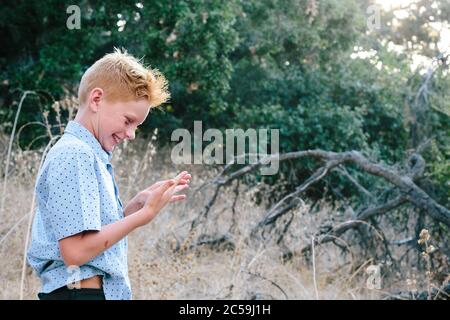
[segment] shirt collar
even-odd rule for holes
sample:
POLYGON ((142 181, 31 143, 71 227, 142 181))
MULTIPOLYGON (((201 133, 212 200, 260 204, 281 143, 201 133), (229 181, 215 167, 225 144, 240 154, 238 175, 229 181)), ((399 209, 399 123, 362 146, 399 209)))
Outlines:
POLYGON ((109 164, 112 157, 112 153, 104 150, 99 142, 89 130, 79 123, 75 121, 69 121, 65 129, 65 133, 68 133, 74 136, 80 140, 84 142, 92 148, 95 153, 105 164, 109 164))

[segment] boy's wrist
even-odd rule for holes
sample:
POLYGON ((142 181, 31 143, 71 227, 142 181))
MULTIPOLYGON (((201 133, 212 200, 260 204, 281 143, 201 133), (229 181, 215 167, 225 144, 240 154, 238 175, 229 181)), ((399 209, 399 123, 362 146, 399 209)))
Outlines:
POLYGON ((135 212, 137 212, 137 210, 133 210, 133 207, 131 203, 129 203, 123 210, 124 215, 125 217, 130 215, 134 213, 135 212))
POLYGON ((152 220, 155 215, 150 211, 152 210, 144 207, 135 212, 132 216, 133 216, 137 219, 135 219, 136 227, 138 227, 143 226, 147 224, 152 220))

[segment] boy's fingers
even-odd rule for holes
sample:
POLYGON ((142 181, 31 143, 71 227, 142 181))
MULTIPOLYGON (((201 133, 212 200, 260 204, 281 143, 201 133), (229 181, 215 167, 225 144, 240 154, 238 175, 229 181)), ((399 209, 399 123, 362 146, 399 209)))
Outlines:
POLYGON ((164 181, 159 181, 148 187, 147 190, 151 190, 157 188, 162 184, 163 184, 168 180, 162 180, 164 181))
POLYGON ((186 173, 187 175, 187 171, 184 171, 180 173, 174 178, 177 179, 183 177, 186 173))
POLYGON ((186 195, 174 195, 176 196, 172 196, 171 200, 168 202, 174 202, 178 201, 183 200, 186 198, 186 195))
POLYGON ((172 196, 176 193, 187 188, 189 188, 189 185, 186 184, 182 185, 178 184, 177 181, 174 181, 174 183, 170 188, 166 189, 165 188, 165 193, 166 193, 171 196, 172 196))
POLYGON ((175 181, 173 179, 169 179, 171 180, 168 180, 163 183, 159 186, 158 190, 162 193, 166 192, 166 191, 175 185, 175 181))
POLYGON ((182 184, 180 185, 184 184, 188 184, 190 180, 188 179, 183 179, 181 180, 180 180, 179 184, 182 184))
POLYGON ((178 185, 180 182, 182 178, 181 177, 181 176, 177 177, 173 179, 175 181, 175 185, 178 185))
POLYGON ((189 185, 185 184, 186 185, 179 185, 175 187, 174 192, 175 193, 176 193, 182 190, 189 188, 189 185))
MULTIPOLYGON (((175 184, 180 185, 185 185, 189 183, 191 178, 191 175, 186 172, 188 171, 184 171, 179 174, 173 179, 175 184)), ((148 191, 160 188, 160 187, 165 186, 163 185, 169 181, 170 180, 161 180, 163 181, 159 181, 150 186, 145 189, 148 190, 148 191)))
POLYGON ((191 175, 186 171, 184 171, 182 172, 174 178, 177 179, 190 179, 191 177, 191 175))

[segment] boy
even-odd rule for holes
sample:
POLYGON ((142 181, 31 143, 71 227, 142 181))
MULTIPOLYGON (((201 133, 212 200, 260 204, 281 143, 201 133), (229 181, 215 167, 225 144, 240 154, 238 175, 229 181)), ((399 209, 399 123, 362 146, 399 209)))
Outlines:
POLYGON ((132 56, 116 49, 114 53, 108 54, 96 62, 84 73, 79 86, 78 95, 80 106, 75 119, 69 122, 62 137, 50 150, 38 175, 36 186, 37 207, 33 223, 31 243, 26 259, 42 280, 42 288, 37 297, 43 300, 56 299, 132 299, 127 263, 127 235, 133 230, 150 222, 166 204, 185 199, 185 195, 176 194, 187 187, 191 177, 187 172, 183 172, 173 179, 158 182, 140 192, 123 209, 110 161, 114 147, 126 139, 134 140, 136 128, 146 119, 150 109, 164 103, 169 97, 166 78, 156 70, 148 69, 132 56))

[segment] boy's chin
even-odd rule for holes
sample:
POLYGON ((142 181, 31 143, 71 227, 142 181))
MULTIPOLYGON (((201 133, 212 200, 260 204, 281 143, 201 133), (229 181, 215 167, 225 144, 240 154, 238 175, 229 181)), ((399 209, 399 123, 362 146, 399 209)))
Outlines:
POLYGON ((111 152, 115 149, 115 145, 113 143, 112 145, 108 144, 109 145, 104 145, 102 146, 105 151, 110 152, 111 152))
POLYGON ((115 149, 117 145, 116 141, 111 137, 110 139, 105 139, 101 144, 103 149, 108 152, 112 152, 115 149))

